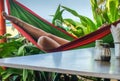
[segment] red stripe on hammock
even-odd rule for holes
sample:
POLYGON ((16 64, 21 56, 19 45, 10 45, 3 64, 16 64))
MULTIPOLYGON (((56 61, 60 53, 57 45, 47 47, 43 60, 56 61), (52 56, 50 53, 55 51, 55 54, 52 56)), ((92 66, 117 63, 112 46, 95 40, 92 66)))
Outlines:
MULTIPOLYGON (((67 50, 81 46, 94 42, 94 41, 103 37, 109 34, 110 32, 110 26, 112 25, 109 25, 105 26, 102 28, 98 30, 87 35, 77 39, 71 42, 61 46, 55 49, 49 51, 49 52, 58 51, 62 51, 67 50)), ((120 22, 120 20, 115 22, 112 24, 115 25, 120 22)), ((34 40, 35 46, 36 44, 39 48, 40 46, 37 45, 35 41, 34 40)), ((31 37, 31 43, 33 39, 31 37)), ((23 31, 21 28, 21 33, 23 31)), ((25 31, 24 32, 27 34, 25 31)), ((19 28, 19 27, 18 26, 18 28, 19 28)), ((29 35, 29 34, 28 33, 28 35, 29 35)), ((26 36, 27 36, 27 35, 26 34, 26 36)))
MULTIPOLYGON (((40 50, 41 48, 37 43, 30 35, 17 25, 13 23, 12 23, 15 28, 24 36, 31 42, 35 45, 36 45, 40 50)), ((8 13, 10 14, 10 7, 9 0, 6 0, 8 9, 8 13)), ((17 0, 13 0, 15 1, 17 0)))
POLYGON ((35 16, 41 20, 48 24, 52 27, 53 27, 66 34, 74 39, 77 39, 77 37, 76 37, 62 29, 49 22, 43 18, 41 17, 37 14, 31 10, 27 7, 16 0, 14 0, 15 3, 19 5, 19 6, 23 8, 27 11, 35 16))
POLYGON ((43 51, 45 51, 41 49, 41 48, 33 38, 21 28, 15 24, 13 22, 13 26, 25 37, 27 38, 25 39, 27 39, 31 42, 37 47, 43 51))
POLYGON ((63 51, 67 50, 81 46, 83 46, 89 44, 93 42, 95 42, 95 40, 102 38, 111 33, 110 30, 111 25, 113 24, 114 25, 118 25, 116 24, 120 23, 120 20, 117 21, 109 25, 105 26, 101 28, 96 31, 93 32, 87 35, 75 40, 71 42, 61 46, 55 49, 51 50, 48 50, 53 52, 54 50, 54 52, 57 51, 63 51))

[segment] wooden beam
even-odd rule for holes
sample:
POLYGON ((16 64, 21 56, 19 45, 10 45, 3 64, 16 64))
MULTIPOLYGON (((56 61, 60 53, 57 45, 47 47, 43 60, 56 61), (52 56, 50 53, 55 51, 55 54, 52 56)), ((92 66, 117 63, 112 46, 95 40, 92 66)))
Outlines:
MULTIPOLYGON (((2 12, 5 11, 4 4, 4 0, 0 0, 0 35, 4 35, 6 32, 6 27, 5 20, 2 15, 2 12)), ((0 40, 0 44, 1 43, 5 42, 5 39, 1 39, 3 40, 0 40)))

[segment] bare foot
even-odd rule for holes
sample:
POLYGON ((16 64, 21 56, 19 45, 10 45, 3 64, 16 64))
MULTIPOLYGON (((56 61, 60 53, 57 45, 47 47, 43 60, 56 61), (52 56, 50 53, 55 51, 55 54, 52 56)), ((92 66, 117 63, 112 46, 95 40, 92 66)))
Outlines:
POLYGON ((8 14, 7 16, 7 13, 3 11, 2 14, 4 18, 5 19, 9 20, 10 18, 8 14))

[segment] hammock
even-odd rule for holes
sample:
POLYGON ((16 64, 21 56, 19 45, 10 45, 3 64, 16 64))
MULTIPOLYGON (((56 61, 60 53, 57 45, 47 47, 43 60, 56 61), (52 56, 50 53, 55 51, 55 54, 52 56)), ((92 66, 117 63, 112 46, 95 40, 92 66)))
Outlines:
MULTIPOLYGON (((106 26, 103 27, 87 35, 80 38, 77 38, 75 37, 63 30, 58 27, 55 26, 39 16, 32 11, 22 4, 18 2, 15 0, 7 0, 8 12, 9 14, 18 18, 19 18, 24 21, 41 29, 47 32, 63 38, 72 41, 55 49, 53 49, 46 52, 48 52, 63 51, 72 49, 77 48, 90 47, 94 46, 95 40, 99 39, 103 39, 103 41, 110 43, 114 42, 113 41, 112 36, 110 32, 110 30, 111 24, 106 26)), ((39 48, 41 49, 42 48, 38 45, 37 44, 36 40, 25 31, 22 29, 17 25, 13 23, 14 27, 24 36, 35 45, 39 48)), ((117 21, 113 23, 112 24, 115 25, 120 22, 120 21, 117 21)))

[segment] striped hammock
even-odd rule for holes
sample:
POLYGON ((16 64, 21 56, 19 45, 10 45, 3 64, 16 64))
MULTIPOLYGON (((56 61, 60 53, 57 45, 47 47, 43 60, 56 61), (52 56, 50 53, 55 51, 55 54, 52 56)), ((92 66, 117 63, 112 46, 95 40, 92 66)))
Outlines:
MULTIPOLYGON (((73 49, 79 48, 92 47, 95 45, 95 40, 101 39, 106 42, 111 43, 113 42, 113 40, 110 30, 111 24, 106 26, 103 27, 91 33, 80 38, 77 38, 65 31, 56 26, 55 26, 35 13, 31 10, 22 4, 15 0, 6 0, 8 8, 8 12, 9 14, 18 18, 24 21, 25 22, 26 22, 47 32, 63 38, 72 41, 55 49, 53 49, 46 52, 48 52, 63 51, 73 49)), ((35 45, 39 48, 41 49, 41 48, 37 43, 35 38, 31 36, 25 31, 22 29, 17 25, 13 23, 14 27, 24 36, 35 45)), ((118 21, 117 21, 113 23, 112 24, 115 25, 120 22, 120 20, 118 21)))

